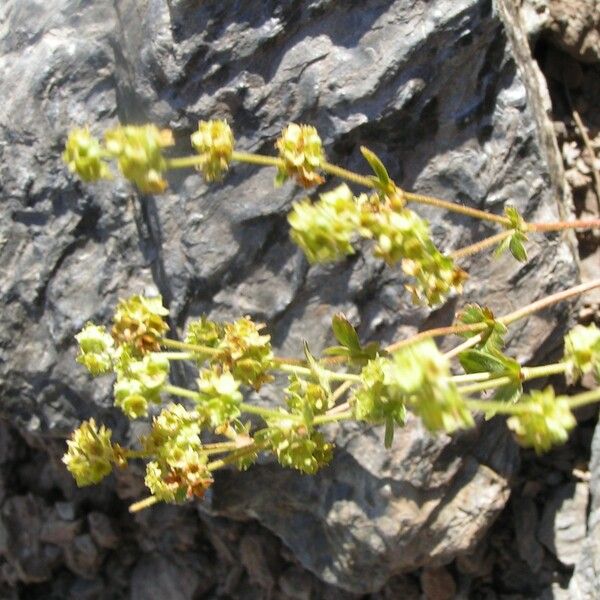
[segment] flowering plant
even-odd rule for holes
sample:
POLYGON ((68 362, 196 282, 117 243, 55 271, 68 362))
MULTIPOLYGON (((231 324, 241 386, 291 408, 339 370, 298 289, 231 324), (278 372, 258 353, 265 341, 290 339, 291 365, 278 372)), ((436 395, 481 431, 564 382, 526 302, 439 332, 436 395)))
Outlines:
MULTIPOLYGON (((212 483, 214 470, 229 466, 247 470, 262 453, 271 453, 282 466, 313 474, 331 460, 333 445, 320 430, 327 424, 351 419, 385 426, 387 447, 412 412, 430 431, 450 433, 475 426, 474 413, 508 415, 507 424, 519 442, 540 452, 565 441, 575 424, 573 409, 600 400, 600 388, 570 396, 558 395, 552 387, 524 393, 523 382, 563 373, 571 384, 590 371, 600 381, 600 330, 594 325, 578 325, 566 335, 564 357, 556 363, 526 368, 504 352, 504 337, 510 325, 540 309, 600 286, 599 279, 550 296, 512 313, 496 317, 489 308, 471 304, 464 307, 451 327, 427 330, 383 348, 375 342, 363 344, 351 323, 341 313, 333 317, 332 328, 337 344, 315 357, 305 343, 301 360, 275 356, 266 327, 246 316, 229 323, 217 323, 204 316, 188 324, 184 342, 168 336, 167 310, 159 297, 133 296, 118 303, 110 331, 104 326, 88 323, 76 337, 81 352, 77 359, 93 376, 114 375, 114 402, 130 419, 152 418, 150 433, 140 439, 138 448, 124 448, 111 440, 111 431, 89 419, 72 434, 63 460, 79 485, 91 485, 131 460, 146 460, 146 483, 151 495, 132 506, 133 511, 160 501, 175 502, 202 496, 212 483), (274 380, 277 373, 288 377, 280 408, 267 408, 247 402, 248 393, 274 380), (188 389, 170 384, 169 377, 171 361, 189 361, 197 370, 196 385, 188 389), (454 334, 465 339, 445 354, 438 349, 434 338, 454 334)), ((235 151, 233 133, 225 121, 201 122, 191 141, 197 154, 170 159, 162 152, 174 142, 171 132, 151 125, 119 127, 106 133, 104 145, 81 128, 70 133, 64 156, 69 168, 86 181, 112 177, 108 161, 115 160, 122 174, 144 192, 160 193, 166 189, 165 171, 195 166, 209 183, 222 178, 234 160, 277 169, 276 186, 291 178, 305 188, 320 185, 328 173, 370 191, 356 196, 346 183, 320 195, 316 203, 307 198, 295 203, 288 217, 291 237, 312 263, 340 260, 354 252, 358 238, 373 240, 373 254, 391 265, 398 263, 409 279, 407 288, 415 304, 440 305, 450 294, 460 294, 467 275, 457 264, 464 257, 497 245, 495 255, 508 250, 519 261, 527 260, 525 245, 530 234, 572 228, 600 228, 600 221, 529 223, 511 206, 498 215, 402 190, 392 181, 380 159, 365 147, 361 150, 374 175, 360 175, 327 162, 317 131, 308 125, 289 124, 275 144, 279 156, 267 156, 235 151), (408 204, 423 203, 495 223, 503 230, 477 243, 447 254, 436 247, 426 222, 408 204)))

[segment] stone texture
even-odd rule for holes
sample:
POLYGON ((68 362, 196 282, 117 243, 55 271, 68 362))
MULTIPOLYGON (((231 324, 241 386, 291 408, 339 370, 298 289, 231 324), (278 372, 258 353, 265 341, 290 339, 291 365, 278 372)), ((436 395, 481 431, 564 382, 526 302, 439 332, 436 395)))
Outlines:
POLYGON ((576 564, 581 554, 582 544, 586 534, 586 519, 589 495, 589 485, 585 482, 566 484, 558 488, 548 500, 545 506, 540 525, 538 536, 539 540, 565 565, 572 566, 576 564))
MULTIPOLYGON (((527 51, 524 31, 507 0, 495 3, 480 0, 382 1, 352 5, 340 0, 263 2, 259 3, 177 0, 57 1, 7 0, 0 7, 0 82, 9 93, 0 107, 0 174, 3 217, 0 221, 0 415, 26 432, 29 443, 54 457, 64 450, 55 440, 91 414, 108 423, 124 441, 133 436, 124 420, 110 407, 110 380, 91 380, 75 363, 74 335, 87 320, 106 320, 118 298, 139 291, 160 292, 171 309, 174 334, 181 335, 186 322, 202 312, 219 319, 249 313, 267 322, 281 354, 298 354, 305 338, 315 352, 332 341, 327 325, 339 309, 353 317, 365 339, 391 340, 432 322, 448 324, 459 304, 477 299, 502 314, 573 283, 577 276, 571 245, 561 236, 534 239, 528 265, 478 256, 464 263, 472 275, 463 298, 434 313, 410 305, 398 269, 383 268, 365 252, 336 266, 310 268, 288 239, 285 214, 302 192, 290 185, 272 191, 273 173, 237 165, 224 183, 208 187, 193 172, 173 175, 169 192, 161 198, 142 197, 120 180, 86 187, 68 175, 59 157, 68 129, 88 123, 96 134, 118 122, 153 121, 173 128, 182 152, 198 119, 227 118, 233 125, 240 149, 270 152, 280 129, 290 120, 317 125, 331 161, 365 172, 358 148, 364 144, 379 154, 400 186, 498 212, 509 199, 531 220, 552 219, 563 212, 560 158, 551 137, 543 86, 527 51)), ((467 437, 431 439, 415 421, 398 434, 392 451, 385 451, 379 429, 331 428, 339 447, 333 466, 312 479, 265 465, 243 474, 223 473, 203 510, 246 521, 254 518, 282 539, 300 564, 347 594, 376 591, 401 570, 444 564, 474 548, 505 503, 519 458, 501 423, 493 421, 467 437)), ((195 551, 197 525, 185 510, 178 519, 159 507, 134 521, 144 561, 118 552, 107 563, 114 585, 131 585, 133 598, 192 596, 215 579, 199 572, 195 551)), ((62 558, 40 540, 41 521, 51 505, 13 495, 3 502, 5 581, 46 581, 62 558), (21 506, 33 503, 34 516, 21 532, 26 517, 21 506), (20 514, 12 527, 6 515, 20 514)), ((536 316, 511 332, 512 351, 520 359, 540 358, 558 345, 567 319, 563 305, 536 316)), ((493 232, 489 227, 427 208, 418 208, 431 222, 436 241, 448 250, 469 244, 493 232)), ((67 565, 83 579, 97 569, 105 546, 92 520, 65 553, 67 565), (89 565, 75 550, 90 547, 89 565)), ((80 492, 56 474, 55 487, 65 498, 108 510, 107 490, 115 484, 122 499, 139 494, 139 476, 118 477, 97 490, 80 492)), ((30 473, 31 486, 51 486, 30 473)), ((73 580, 67 586, 96 589, 73 580)))
POLYGON ((574 600, 595 600, 598 596, 598 590, 600 590, 600 427, 596 427, 592 443, 592 454, 590 464, 591 477, 589 490, 591 498, 587 523, 587 535, 581 546, 581 551, 569 587, 570 597, 574 600))

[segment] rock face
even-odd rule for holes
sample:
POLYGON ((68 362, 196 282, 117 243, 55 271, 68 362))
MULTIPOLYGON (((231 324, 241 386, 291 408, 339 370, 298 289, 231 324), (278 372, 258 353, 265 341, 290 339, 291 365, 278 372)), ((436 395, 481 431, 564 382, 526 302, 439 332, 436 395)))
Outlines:
MULTIPOLYGON (((152 122, 172 127, 182 153, 199 119, 227 118, 233 126, 239 149, 270 152, 278 132, 291 120, 317 126, 331 162, 366 171, 358 150, 363 144, 378 153, 400 186, 498 212, 510 200, 531 220, 553 219, 563 210, 556 157, 544 129, 545 109, 527 52, 518 46, 505 5, 476 0, 380 1, 354 7, 340 0, 241 2, 140 0, 38 3, 32 0, 7 0, 0 9, 0 80, 9 93, 0 107, 1 194, 0 249, 0 409, 3 417, 26 433, 31 444, 55 457, 63 448, 51 440, 66 434, 82 419, 94 414, 126 438, 133 432, 111 407, 110 382, 91 381, 75 363, 74 335, 87 320, 106 320, 119 297, 142 291, 161 293, 171 310, 174 333, 180 335, 188 319, 203 313, 222 319, 248 314, 268 322, 276 346, 286 355, 299 353, 304 338, 315 352, 332 340, 327 328, 333 313, 342 309, 357 323, 362 337, 389 341, 427 324, 449 323, 458 304, 454 300, 435 313, 413 307, 403 289, 402 274, 377 263, 365 252, 337 266, 310 268, 288 239, 285 214, 302 193, 291 185, 272 190, 273 172, 236 166, 224 183, 208 187, 193 173, 173 175, 167 195, 143 198, 119 180, 86 187, 69 176, 59 158, 68 129, 88 123, 96 134, 117 122, 152 122)), ((398 436, 393 450, 384 451, 380 430, 331 429, 339 447, 333 466, 312 479, 264 465, 242 474, 224 472, 203 512, 242 520, 256 519, 283 540, 297 562, 334 586, 359 593, 377 590, 394 574, 425 565, 437 566, 473 549, 504 504, 519 457, 500 423, 494 421, 465 436, 431 439, 414 421, 398 436)), ((103 564, 116 565, 114 531, 106 516, 111 491, 103 487, 93 501, 101 516, 44 528, 40 521, 57 511, 26 496, 2 488, 3 521, 32 503, 37 519, 25 532, 36 539, 26 563, 19 557, 24 534, 5 524, 1 551, 14 583, 47 581, 61 564, 80 577, 66 586, 93 595, 95 588, 85 580, 103 564)), ((477 256, 464 263, 471 275, 463 300, 489 304, 499 315, 576 281, 572 248, 560 237, 534 239, 527 265, 477 256)), ((158 570, 154 591, 167 592, 195 562, 192 542, 177 563, 148 547, 146 563, 123 561, 116 577, 131 578, 134 597, 145 597, 144 583, 158 570)), ((513 353, 521 360, 543 355, 557 345, 566 322, 564 306, 535 317, 511 333, 513 353)), ((437 243, 450 251, 493 233, 487 226, 430 209, 417 209, 430 220, 437 243)), ((78 493, 56 469, 48 471, 45 490, 60 489, 61 500, 80 503, 89 493, 78 493)), ((123 499, 137 493, 139 482, 119 478, 115 485, 123 499)), ((194 579, 177 597, 191 597, 214 582, 194 579)), ((142 539, 150 525, 136 521, 142 539)))

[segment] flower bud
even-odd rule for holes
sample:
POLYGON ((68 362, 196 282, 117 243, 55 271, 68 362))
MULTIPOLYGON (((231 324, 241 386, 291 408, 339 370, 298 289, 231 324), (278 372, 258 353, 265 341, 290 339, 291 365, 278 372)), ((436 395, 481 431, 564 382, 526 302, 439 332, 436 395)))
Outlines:
POLYGON ((200 156, 200 161, 198 168, 202 173, 206 182, 220 181, 228 169, 232 157, 234 145, 234 136, 227 122, 223 120, 212 120, 210 121, 200 121, 196 132, 191 135, 191 143, 200 156))
POLYGON ((114 343, 112 337, 106 331, 105 327, 101 326, 97 326, 92 323, 87 323, 83 329, 75 336, 80 348, 80 354, 76 360, 85 366, 93 376, 104 374, 112 370, 113 364, 114 343))
POLYGON ((522 397, 520 402, 515 406, 523 411, 511 416, 507 421, 508 426, 515 434, 520 444, 527 447, 533 447, 538 454, 547 451, 554 445, 564 443, 568 439, 569 431, 575 427, 576 421, 572 413, 567 398, 555 398, 554 391, 550 386, 543 390, 532 390, 530 395, 522 397))
POLYGON ((114 391, 115 405, 120 408, 128 418, 133 419, 144 417, 148 415, 148 403, 143 386, 140 381, 133 379, 121 379, 114 383, 114 391))
POLYGON ((62 157, 71 172, 76 173, 83 181, 92 182, 102 179, 111 179, 111 174, 107 164, 103 159, 105 154, 98 140, 92 136, 87 128, 81 129, 73 129, 69 134, 62 157))
POLYGON ((306 188, 320 184, 324 182, 323 177, 318 174, 317 170, 325 161, 321 140, 315 128, 311 126, 292 123, 284 129, 280 138, 278 138, 275 145, 284 164, 278 171, 276 179, 276 184, 280 185, 292 176, 300 185, 306 188))
POLYGON ((81 487, 98 483, 112 471, 112 463, 114 459, 114 453, 111 441, 112 431, 103 426, 97 428, 94 418, 82 423, 79 428, 74 431, 67 443, 68 449, 62 460, 75 479, 78 486, 81 487))
POLYGON ((212 370, 205 370, 201 372, 197 382, 202 398, 198 403, 198 410, 205 413, 210 421, 212 427, 217 427, 237 418, 240 414, 239 406, 242 400, 242 395, 239 391, 239 382, 235 380, 230 372, 219 373, 212 370))
POLYGON ((125 178, 133 182, 143 193, 161 193, 166 189, 167 183, 161 175, 167 170, 167 164, 161 150, 174 144, 172 133, 169 129, 160 130, 155 126, 150 124, 141 126, 122 126, 106 132, 105 137, 107 151, 117 159, 119 167, 125 178))
POLYGON ((595 368, 597 372, 597 376, 600 381, 600 329, 593 323, 587 326, 577 325, 565 336, 565 354, 564 359, 567 363, 568 368, 567 375, 571 381, 577 381, 581 376, 595 368))
POLYGON ((358 209, 351 191, 346 185, 342 184, 330 192, 321 194, 319 201, 313 204, 307 199, 294 204, 292 212, 288 216, 288 221, 291 227, 290 237, 303 251, 310 263, 319 263, 338 260, 355 252, 351 241, 359 226, 360 220, 358 209))
POLYGON ((158 351, 160 347, 160 340, 169 328, 168 324, 161 317, 168 315, 168 310, 162 306, 162 300, 161 296, 149 298, 137 295, 125 300, 120 300, 115 312, 113 329, 111 333, 118 346, 125 344, 129 346, 136 355, 143 355, 152 351, 158 351))

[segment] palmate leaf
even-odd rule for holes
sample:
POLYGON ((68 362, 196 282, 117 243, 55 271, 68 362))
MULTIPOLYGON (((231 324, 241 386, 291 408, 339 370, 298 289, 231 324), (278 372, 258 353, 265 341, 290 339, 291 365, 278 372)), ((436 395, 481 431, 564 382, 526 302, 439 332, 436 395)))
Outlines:
MULTIPOLYGON (((468 304, 458 315, 458 321, 463 324, 469 325, 482 323, 487 325, 487 329, 481 332, 482 340, 474 348, 490 352, 500 352, 505 344, 504 339, 507 329, 503 323, 496 321, 493 313, 488 307, 482 307, 477 304, 468 304)), ((479 332, 464 332, 458 335, 467 338, 473 337, 479 332)))

